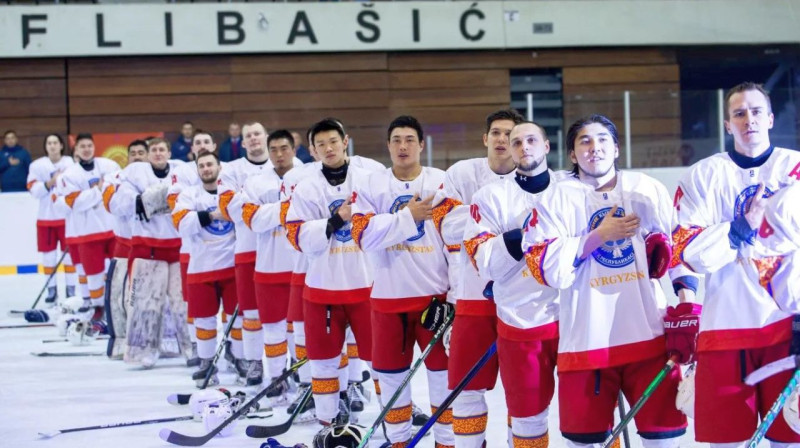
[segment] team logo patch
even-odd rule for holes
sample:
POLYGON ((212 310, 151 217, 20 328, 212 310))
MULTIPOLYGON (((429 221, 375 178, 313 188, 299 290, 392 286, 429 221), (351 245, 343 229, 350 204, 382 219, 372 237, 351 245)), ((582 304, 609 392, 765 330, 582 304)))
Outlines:
MULTIPOLYGON (((235 228, 232 222, 222 220, 218 220, 214 219, 216 220, 212 220, 211 224, 203 228, 210 233, 214 235, 222 236, 229 233, 235 228)), ((213 206, 205 210, 209 213, 217 210, 217 206, 213 206)))
MULTIPOLYGON (((333 235, 336 240, 344 243, 352 240, 351 231, 351 224, 348 222, 341 228, 333 233, 333 235)), ((332 217, 336 212, 337 212, 341 205, 345 203, 344 199, 338 199, 330 203, 328 207, 332 217)))
MULTIPOLYGON (((610 241, 605 242, 598 248, 592 252, 592 257, 599 263, 604 266, 611 268, 619 268, 627 266, 634 262, 634 254, 632 242, 630 238, 610 241)), ((591 216, 588 227, 590 231, 598 227, 602 220, 608 213, 612 207, 607 207, 597 211, 591 216)), ((616 217, 621 217, 625 216, 625 211, 620 206, 613 215, 616 217)))
MULTIPOLYGON (((749 211, 753 199, 758 189, 758 185, 750 185, 737 195, 734 207, 734 219, 744 216, 749 211)), ((765 187, 763 197, 768 198, 774 195, 774 192, 767 187, 765 187)))
MULTIPOLYGON (((390 213, 394 214, 402 210, 408 203, 413 196, 411 195, 401 195, 395 199, 393 203, 390 208, 390 213)), ((425 235, 424 226, 424 222, 417 223, 417 229, 418 231, 417 235, 407 239, 407 241, 415 241, 420 239, 425 235)), ((421 199, 417 199, 418 201, 421 199)))
POLYGON ((100 179, 96 177, 92 178, 91 177, 88 181, 89 186, 92 187, 98 184, 100 179))

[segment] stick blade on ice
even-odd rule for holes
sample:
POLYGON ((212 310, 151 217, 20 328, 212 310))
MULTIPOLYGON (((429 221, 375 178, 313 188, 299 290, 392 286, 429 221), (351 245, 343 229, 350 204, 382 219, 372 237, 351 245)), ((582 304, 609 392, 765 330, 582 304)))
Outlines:
POLYGON ((44 432, 40 432, 38 433, 39 437, 43 439, 47 439, 52 438, 62 433, 59 429, 54 431, 44 432))
POLYGON ((211 438, 206 436, 194 437, 181 434, 165 428, 159 432, 159 437, 166 442, 181 446, 202 446, 211 438))

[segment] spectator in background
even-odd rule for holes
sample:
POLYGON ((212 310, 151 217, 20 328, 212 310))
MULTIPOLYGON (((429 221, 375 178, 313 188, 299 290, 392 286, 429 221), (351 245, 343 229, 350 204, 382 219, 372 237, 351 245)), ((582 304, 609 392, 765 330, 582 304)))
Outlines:
POLYGON ((314 161, 314 160, 310 153, 308 148, 303 144, 303 140, 301 134, 297 132, 291 132, 291 134, 294 139, 294 143, 295 157, 301 160, 304 164, 309 163, 314 161))
POLYGON ((0 151, 0 191, 5 192, 14 192, 27 191, 26 181, 28 176, 31 157, 28 151, 23 147, 18 144, 18 139, 15 131, 9 130, 4 133, 4 145, 0 151))
POLYGON ((172 145, 172 154, 171 158, 186 161, 192 160, 191 146, 194 133, 194 126, 192 122, 187 121, 182 124, 181 131, 181 135, 172 145))
POLYGON ((244 152, 241 145, 241 128, 239 123, 234 122, 229 125, 228 131, 229 137, 220 145, 219 156, 221 162, 229 162, 244 156, 244 152))

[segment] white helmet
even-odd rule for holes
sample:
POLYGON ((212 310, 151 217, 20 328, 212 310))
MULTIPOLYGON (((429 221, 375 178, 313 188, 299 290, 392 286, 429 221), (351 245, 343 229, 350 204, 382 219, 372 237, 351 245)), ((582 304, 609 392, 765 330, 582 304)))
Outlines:
POLYGON ((84 299, 79 296, 73 296, 65 299, 61 302, 61 306, 63 314, 77 313, 80 309, 84 307, 84 299))
POLYGON ((789 397, 784 405, 782 412, 784 418, 790 428, 797 433, 800 433, 800 409, 798 401, 798 389, 795 389, 789 397))
MULTIPOLYGON (((207 403, 202 412, 202 420, 206 431, 210 432, 220 426, 223 422, 231 417, 234 413, 234 407, 238 400, 234 399, 224 399, 207 403)), ((217 435, 224 437, 229 436, 232 432, 236 424, 236 420, 233 420, 220 431, 217 435)))
POLYGON ((195 421, 201 421, 202 419, 203 411, 206 405, 213 402, 220 402, 228 397, 222 392, 216 389, 205 389, 194 393, 190 396, 189 406, 195 421))
POLYGON ((96 333, 89 322, 81 320, 77 320, 69 323, 66 336, 71 344, 77 346, 89 345, 96 337, 96 333))
POLYGON ((683 378, 679 384, 676 399, 676 408, 690 418, 694 418, 695 392, 694 364, 693 363, 685 373, 683 378))

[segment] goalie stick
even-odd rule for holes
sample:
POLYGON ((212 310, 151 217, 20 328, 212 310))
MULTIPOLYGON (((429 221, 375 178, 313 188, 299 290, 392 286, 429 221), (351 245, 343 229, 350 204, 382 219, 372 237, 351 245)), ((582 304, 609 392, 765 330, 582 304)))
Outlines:
POLYGON ((495 355, 497 347, 495 341, 486 352, 468 372, 452 391, 438 407, 437 410, 426 423, 414 436, 407 448, 415 447, 426 434, 442 414, 448 409, 458 396, 477 374, 491 357, 495 355))
POLYGON ((239 305, 238 302, 225 329, 223 337, 218 346, 215 354, 211 361, 211 365, 207 371, 202 385, 198 388, 202 390, 206 388, 212 376, 219 358, 226 344, 228 338, 235 322, 238 317, 239 309, 239 305))
POLYGON ((398 387, 396 391, 389 399, 378 417, 367 431, 363 437, 357 448, 363 448, 367 445, 369 440, 376 430, 381 424, 392 407, 397 400, 404 389, 410 382, 412 377, 420 367, 432 350, 435 345, 442 337, 445 331, 451 326, 454 315, 454 310, 451 310, 445 318, 445 320, 435 333, 425 349, 406 375, 398 387))
POLYGON ((219 426, 207 434, 200 436, 189 436, 164 428, 159 433, 159 437, 163 440, 170 443, 181 446, 202 446, 225 428, 229 424, 243 415, 262 398, 266 396, 274 387, 290 377, 296 370, 307 362, 307 358, 304 358, 291 366, 279 376, 274 379, 269 385, 244 404, 226 420, 222 422, 219 426))
POLYGON ((312 395, 312 388, 307 388, 298 405, 294 410, 286 422, 278 425, 269 426, 255 425, 249 425, 246 429, 246 435, 252 438, 263 438, 272 437, 286 433, 290 428, 296 417, 303 412, 306 404, 312 395))

